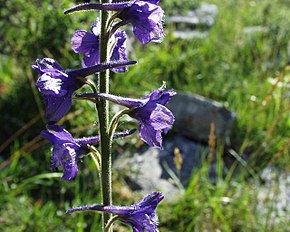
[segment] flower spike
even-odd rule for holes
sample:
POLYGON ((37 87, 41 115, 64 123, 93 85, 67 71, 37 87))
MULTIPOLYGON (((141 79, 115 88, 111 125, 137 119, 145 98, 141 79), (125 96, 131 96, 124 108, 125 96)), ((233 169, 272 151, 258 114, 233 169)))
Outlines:
POLYGON ((130 225, 133 229, 133 232, 144 232, 148 231, 153 232, 158 232, 158 221, 156 213, 156 209, 158 205, 165 197, 159 192, 153 192, 140 201, 131 206, 102 206, 98 205, 86 206, 79 207, 68 210, 67 213, 72 213, 78 211, 94 210, 102 212, 110 213, 118 215, 119 220, 126 224, 130 225))

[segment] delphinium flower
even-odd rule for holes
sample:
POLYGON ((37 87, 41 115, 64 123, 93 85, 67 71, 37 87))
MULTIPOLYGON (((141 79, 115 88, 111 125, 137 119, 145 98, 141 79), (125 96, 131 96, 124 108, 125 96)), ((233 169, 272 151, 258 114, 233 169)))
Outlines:
POLYGON ((142 44, 146 44, 149 42, 161 42, 164 37, 164 33, 163 29, 162 20, 164 16, 164 12, 161 7, 158 6, 160 0, 135 0, 131 6, 124 9, 117 15, 122 20, 120 24, 124 25, 125 24, 131 23, 133 27, 133 32, 135 36, 142 44))
POLYGON ((137 63, 133 61, 122 61, 113 63, 105 64, 101 64, 93 66, 86 68, 76 70, 66 71, 55 61, 49 58, 42 59, 37 59, 36 64, 31 67, 39 72, 40 76, 37 81, 36 85, 39 91, 43 94, 46 107, 46 111, 45 115, 47 120, 50 122, 58 121, 70 110, 72 103, 72 96, 75 91, 82 87, 85 83, 85 77, 104 70, 108 69, 122 66, 137 63))
MULTIPOLYGON (((75 53, 85 56, 82 61, 82 67, 87 67, 95 65, 100 63, 99 50, 99 45, 100 23, 97 19, 91 28, 91 33, 84 30, 80 30, 76 31, 72 37, 72 48, 75 53)), ((124 31, 118 31, 112 36, 111 41, 114 45, 111 55, 110 60, 111 62, 122 61, 127 61, 128 59, 126 53, 126 45, 125 43, 126 39, 126 35, 124 31)), ((119 67, 117 68, 113 68, 112 71, 117 72, 126 72, 128 68, 124 67, 119 67)))
POLYGON ((79 207, 68 210, 67 213, 70 213, 78 211, 94 210, 118 215, 118 219, 124 223, 130 225, 134 232, 158 232, 158 219, 156 213, 156 207, 164 197, 161 192, 153 192, 147 196, 142 200, 130 206, 102 206, 96 205, 79 207))
POLYGON ((164 33, 163 29, 162 20, 164 16, 164 12, 160 6, 158 6, 160 0, 136 0, 132 2, 113 3, 95 4, 97 3, 82 4, 74 7, 64 12, 67 13, 71 13, 76 11, 89 10, 99 10, 118 11, 115 17, 121 19, 120 23, 115 24, 113 31, 122 26, 126 24, 132 24, 133 28, 133 32, 135 36, 142 44, 146 44, 150 42, 161 42, 164 37, 164 33))
POLYGON ((129 116, 138 120, 139 124, 139 130, 140 138, 150 146, 157 148, 162 148, 162 133, 167 133, 169 129, 174 123, 174 117, 171 111, 167 108, 165 106, 167 103, 176 93, 172 90, 165 91, 166 87, 165 82, 158 90, 154 91, 150 94, 141 99, 136 99, 126 98, 104 93, 96 94, 98 95, 90 94, 84 94, 78 96, 97 97, 102 98, 113 102, 127 107, 130 109, 129 116))
MULTIPOLYGON (((85 154, 89 152, 88 145, 97 145, 100 140, 99 136, 78 139, 74 139, 72 135, 67 131, 61 127, 57 125, 49 125, 46 130, 41 132, 41 135, 48 140, 53 144, 52 166, 52 170, 55 171, 57 166, 62 167, 64 173, 62 177, 63 180, 68 181, 75 178, 76 174, 78 173, 77 160, 85 154)), ((123 137, 132 134, 136 130, 130 130, 123 132, 114 134, 114 138, 123 137)))

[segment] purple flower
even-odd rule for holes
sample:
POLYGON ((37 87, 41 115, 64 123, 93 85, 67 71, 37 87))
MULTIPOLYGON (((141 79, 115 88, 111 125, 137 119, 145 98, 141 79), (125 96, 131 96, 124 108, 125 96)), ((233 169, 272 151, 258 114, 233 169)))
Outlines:
POLYGON ((161 42, 164 37, 164 33, 163 29, 162 20, 164 16, 164 11, 157 5, 160 1, 152 0, 137 0, 133 2, 132 6, 128 7, 121 11, 118 17, 122 20, 121 24, 126 24, 131 23, 133 27, 133 32, 135 36, 142 44, 146 44, 150 42, 161 42))
MULTIPOLYGON (((84 30, 80 30, 76 31, 72 37, 72 48, 75 53, 79 54, 84 55, 82 62, 82 67, 89 67, 100 63, 99 60, 99 42, 100 26, 100 22, 97 20, 91 28, 91 33, 84 30)), ((128 61, 126 53, 126 45, 125 43, 126 39, 126 35, 124 31, 119 31, 114 34, 112 38, 115 45, 112 52, 110 60, 111 62, 118 61, 128 61)), ((126 72, 128 68, 124 67, 111 69, 115 72, 126 72)))
MULTIPOLYGON (((77 161, 80 158, 89 151, 88 145, 97 145, 100 140, 99 136, 78 139, 74 139, 70 133, 61 127, 57 125, 49 125, 46 130, 41 132, 41 135, 48 140, 53 144, 52 166, 52 170, 55 171, 57 166, 61 166, 64 172, 62 179, 68 181, 74 179, 78 172, 77 161)), ((114 138, 123 137, 132 134, 136 130, 132 130, 114 134, 114 138)))
POLYGON ((131 206, 102 206, 96 205, 79 207, 68 210, 67 213, 71 213, 77 211, 93 210, 110 213, 118 215, 119 220, 131 226, 134 232, 158 232, 158 221, 156 213, 156 207, 164 197, 160 192, 153 192, 140 201, 131 206))
POLYGON ((164 33, 163 29, 162 20, 164 16, 164 12, 161 7, 158 6, 160 0, 136 0, 132 2, 96 4, 97 3, 82 4, 65 11, 66 14, 71 13, 76 11, 89 10, 99 10, 116 11, 118 12, 117 17, 122 20, 114 26, 117 28, 126 24, 132 24, 133 28, 133 32, 135 36, 142 44, 146 44, 150 42, 161 42, 164 37, 164 33))
POLYGON ((101 64, 90 67, 77 70, 66 71, 56 62, 52 59, 49 58, 39 59, 35 63, 37 64, 32 66, 32 68, 39 72, 40 76, 37 81, 36 85, 39 91, 43 94, 46 107, 46 111, 45 115, 47 120, 51 122, 60 120, 70 109, 72 104, 72 97, 73 93, 84 85, 85 81, 84 77, 88 76, 97 72, 99 72, 109 68, 113 68, 136 63, 127 61, 105 64, 101 64))
POLYGON ((165 92, 166 84, 165 86, 165 82, 162 87, 141 99, 135 99, 125 98, 103 93, 97 95, 97 96, 127 107, 131 109, 129 115, 139 121, 139 131, 141 139, 146 142, 149 146, 157 148, 162 148, 162 132, 167 133, 169 129, 174 123, 174 117, 171 111, 167 108, 165 106, 170 99, 176 94, 173 90, 169 90, 165 92))

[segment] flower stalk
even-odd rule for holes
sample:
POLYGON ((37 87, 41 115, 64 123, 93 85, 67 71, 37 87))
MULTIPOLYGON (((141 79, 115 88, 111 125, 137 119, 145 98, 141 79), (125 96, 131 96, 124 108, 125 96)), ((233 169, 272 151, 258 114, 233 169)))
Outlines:
MULTIPOLYGON (((105 100, 101 99, 96 103, 98 113, 100 129, 100 133, 101 159, 101 183, 102 197, 103 205, 112 205, 112 171, 111 144, 110 137, 108 129, 109 121, 109 102, 105 100)), ((109 61, 108 54, 108 42, 109 38, 106 30, 107 24, 109 17, 109 12, 105 11, 101 11, 101 17, 100 25, 101 23, 100 42, 100 63, 109 61)), ((109 93, 109 69, 99 73, 98 84, 98 88, 100 93, 109 93)), ((104 232, 106 224, 111 218, 111 214, 104 212, 102 218, 102 226, 104 232)), ((109 0, 103 0, 102 3, 109 3, 109 0)), ((110 228, 108 231, 112 231, 110 228)))
POLYGON ((119 219, 119 216, 118 215, 114 215, 116 216, 111 217, 109 221, 108 222, 105 227, 104 232, 110 232, 112 230, 111 227, 115 221, 119 219))
POLYGON ((109 130, 109 134, 112 141, 112 139, 114 134, 119 122, 120 118, 124 115, 129 113, 130 111, 127 109, 125 109, 119 112, 115 115, 114 116, 111 121, 110 123, 109 130))
POLYGON ((52 170, 54 171, 60 167, 63 171, 62 181, 72 181, 78 173, 78 162, 90 155, 100 176, 102 201, 101 205, 77 207, 67 211, 69 214, 76 211, 95 210, 102 213, 102 232, 112 232, 112 226, 114 221, 118 220, 131 226, 134 232, 158 231, 158 224, 156 212, 156 207, 164 197, 161 193, 153 192, 140 201, 130 206, 114 206, 112 200, 112 159, 111 149, 113 139, 120 138, 133 134, 136 129, 115 133, 120 119, 124 113, 138 121, 138 129, 140 138, 151 147, 162 149, 162 135, 167 133, 174 121, 173 113, 165 105, 176 93, 172 90, 165 90, 165 85, 140 99, 129 98, 110 94, 109 81, 110 69, 116 73, 128 72, 127 66, 136 64, 136 61, 129 61, 126 52, 126 32, 120 28, 131 23, 135 38, 144 45, 150 42, 161 42, 164 36, 162 20, 165 12, 158 5, 161 0, 139 0, 117 3, 112 3, 112 0, 101 0, 100 3, 85 3, 67 10, 65 14, 81 11, 98 11, 100 15, 93 24, 90 31, 84 30, 77 30, 72 37, 72 50, 76 53, 83 56, 81 69, 65 71, 55 60, 48 58, 38 59, 33 67, 40 75, 36 83, 37 88, 43 96, 46 109, 46 119, 48 123, 46 130, 42 131, 41 135, 53 144, 52 157, 52 170), (62 119, 70 110, 73 103, 73 99, 90 101, 96 104, 98 117, 99 131, 98 135, 91 137, 75 138, 67 131, 56 123, 62 119), (117 113, 110 120, 109 113, 109 101, 126 107, 125 109, 117 113), (91 87, 90 93, 77 93, 85 84, 91 87), (88 77, 95 73, 95 79, 91 82, 88 77))

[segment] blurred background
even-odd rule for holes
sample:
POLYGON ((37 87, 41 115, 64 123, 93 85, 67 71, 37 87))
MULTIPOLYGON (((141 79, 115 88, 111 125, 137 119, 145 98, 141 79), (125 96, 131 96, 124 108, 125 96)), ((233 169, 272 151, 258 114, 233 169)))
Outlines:
MULTIPOLYGON (((201 144, 210 148, 204 151, 199 165, 190 174, 190 178, 185 184, 178 181, 178 175, 170 175, 178 187, 178 199, 164 201, 158 208, 161 231, 289 231, 290 182, 289 157, 290 100, 290 4, 288 0, 182 0, 162 0, 160 4, 166 13, 165 20, 166 37, 163 43, 143 46, 130 37, 127 44, 130 59, 138 60, 138 65, 129 68, 129 73, 112 75, 111 93, 139 98, 161 86, 163 80, 169 88, 174 88, 178 93, 197 94, 217 102, 235 115, 226 143, 219 142, 212 128, 208 141, 201 144), (212 169, 212 159, 215 165, 212 169)), ((81 57, 71 51, 71 37, 77 29, 88 29, 97 16, 94 12, 64 15, 63 10, 81 2, 44 0, 38 1, 11 0, 7 1, 0 0, 0 196, 0 231, 99 231, 101 216, 93 213, 66 215, 65 211, 73 206, 100 203, 98 176, 89 157, 79 163, 80 173, 74 181, 64 182, 60 180, 61 173, 50 173, 51 145, 38 135, 45 127, 43 101, 34 84, 39 75, 30 68, 37 58, 48 57, 53 58, 66 69, 80 68, 81 57)), ((70 112, 60 123, 76 137, 94 135, 96 131, 94 106, 84 102, 76 102, 70 112)), ((141 198, 129 184, 120 167, 113 177, 114 199, 115 204, 131 204, 141 198)), ((148 148, 135 136, 117 141, 114 147, 114 157, 143 151, 148 148)), ((172 130, 165 139, 174 140, 178 134, 178 130, 172 130)), ((128 227, 117 224, 115 231, 129 231, 128 227)), ((182 169, 182 159, 175 163, 175 171, 182 169)), ((180 150, 174 149, 173 155, 178 161, 180 150)), ((121 123, 121 128, 126 128, 125 123, 121 123)))

